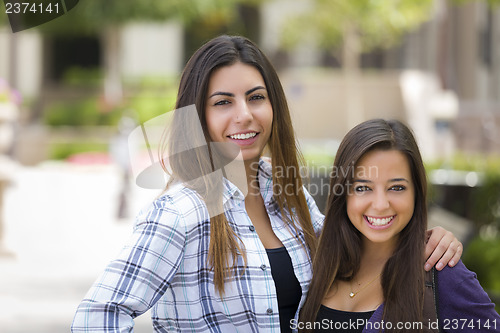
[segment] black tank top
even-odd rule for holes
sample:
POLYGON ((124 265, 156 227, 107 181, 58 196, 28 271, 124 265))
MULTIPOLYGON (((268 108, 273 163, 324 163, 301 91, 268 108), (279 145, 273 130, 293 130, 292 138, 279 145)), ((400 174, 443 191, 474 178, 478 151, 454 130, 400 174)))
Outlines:
POLYGON ((281 332, 292 332, 290 322, 294 317, 299 305, 302 294, 302 291, 299 283, 295 275, 290 257, 285 247, 273 249, 266 249, 271 267, 272 276, 275 283, 278 301, 279 313, 281 332))
POLYGON ((321 305, 316 320, 318 326, 314 331, 315 333, 322 332, 332 332, 355 333, 361 333, 367 320, 369 320, 375 311, 361 312, 348 312, 334 309, 321 305))

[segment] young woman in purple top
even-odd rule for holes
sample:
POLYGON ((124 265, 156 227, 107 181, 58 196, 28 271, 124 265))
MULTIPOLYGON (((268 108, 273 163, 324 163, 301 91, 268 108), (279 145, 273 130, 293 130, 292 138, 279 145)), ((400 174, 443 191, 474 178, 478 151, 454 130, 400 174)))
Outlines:
MULTIPOLYGON (((313 276, 305 304, 301 311, 300 320, 294 324, 299 331, 377 332, 437 331, 437 324, 423 317, 425 281, 425 273, 423 269, 427 222, 426 193, 426 175, 418 147, 410 130, 400 121, 376 119, 364 122, 352 129, 345 137, 340 145, 335 159, 330 187, 330 195, 323 229, 316 256, 313 262, 313 276)), ((495 312, 494 305, 478 282, 474 273, 468 270, 460 261, 454 268, 446 267, 436 274, 438 320, 440 328, 445 331, 474 332, 500 332, 500 316, 495 312)))

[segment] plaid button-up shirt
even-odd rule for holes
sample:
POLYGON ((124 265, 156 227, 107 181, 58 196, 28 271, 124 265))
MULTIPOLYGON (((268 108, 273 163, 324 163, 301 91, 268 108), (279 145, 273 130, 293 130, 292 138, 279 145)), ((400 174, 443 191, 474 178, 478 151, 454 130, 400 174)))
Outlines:
MULTIPOLYGON (((131 239, 116 259, 112 261, 91 288, 78 308, 72 326, 72 332, 132 332, 134 318, 152 308, 151 314, 154 332, 281 332, 276 291, 267 254, 245 210, 244 197, 237 187, 225 181, 223 198, 228 221, 245 246, 248 265, 243 269, 238 269, 237 277, 225 283, 225 294, 222 299, 214 288, 213 273, 207 265, 210 229, 209 216, 205 204, 195 192, 181 185, 175 186, 153 202, 149 208, 140 213, 131 239)), ((273 230, 286 248, 290 256, 295 274, 302 288, 302 296, 299 309, 304 302, 312 272, 310 258, 303 245, 299 243, 293 231, 285 227, 274 199, 270 165, 260 160, 259 173, 259 186, 273 230)), ((322 227, 323 217, 311 196, 305 191, 308 205, 315 230, 318 234, 322 227)), ((244 267, 243 259, 238 257, 238 266, 244 267)), ((298 236, 304 243, 304 236, 300 231, 298 236)))

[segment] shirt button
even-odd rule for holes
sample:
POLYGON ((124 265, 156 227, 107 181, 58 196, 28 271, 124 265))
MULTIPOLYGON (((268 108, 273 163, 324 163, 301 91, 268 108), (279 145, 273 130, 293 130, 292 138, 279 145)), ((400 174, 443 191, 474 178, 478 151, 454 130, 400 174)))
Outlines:
POLYGON ((268 267, 264 264, 263 264, 260 266, 261 270, 265 271, 267 268, 268 267))
POLYGON ((270 308, 269 307, 266 311, 266 313, 270 315, 273 314, 273 310, 270 308))
POLYGON ((256 231, 255 230, 255 227, 252 225, 253 226, 249 226, 249 230, 252 232, 256 231))

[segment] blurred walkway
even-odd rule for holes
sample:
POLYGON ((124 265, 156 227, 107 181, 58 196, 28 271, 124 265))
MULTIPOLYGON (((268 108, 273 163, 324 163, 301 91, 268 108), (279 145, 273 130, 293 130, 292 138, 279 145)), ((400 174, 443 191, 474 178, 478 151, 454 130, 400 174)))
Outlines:
MULTIPOLYGON (((6 221, 4 242, 8 250, 14 253, 14 258, 0 257, 0 331, 4 333, 51 333, 68 332, 76 308, 96 277, 121 248, 132 230, 133 215, 157 193, 132 187, 129 210, 131 218, 117 220, 118 192, 121 186, 119 170, 112 165, 90 166, 81 166, 65 164, 47 164, 33 168, 20 168, 17 172, 13 185, 7 190, 4 215, 6 221)), ((148 313, 137 320, 135 332, 152 332, 148 313)))

